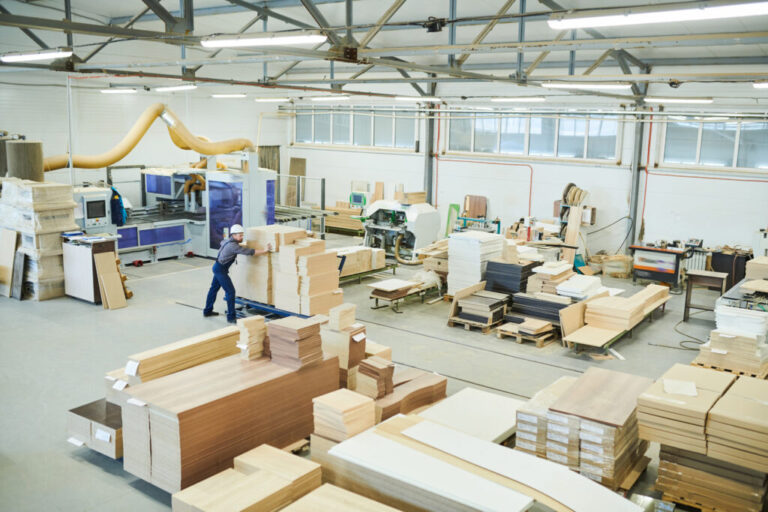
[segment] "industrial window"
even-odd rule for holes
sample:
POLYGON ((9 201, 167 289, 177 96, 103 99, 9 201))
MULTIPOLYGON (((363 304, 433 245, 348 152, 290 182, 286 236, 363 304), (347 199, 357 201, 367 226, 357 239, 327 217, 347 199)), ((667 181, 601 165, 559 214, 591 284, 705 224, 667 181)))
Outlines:
POLYGON ((734 122, 726 123, 727 122, 718 123, 702 123, 702 130, 701 149, 700 154, 699 163, 703 165, 724 166, 732 166, 738 124, 734 122))
POLYGON ((529 138, 529 154, 539 156, 554 156, 554 149, 556 130, 556 119, 552 118, 548 118, 532 117, 530 121, 529 138))
POLYGON ((557 157, 584 158, 584 151, 586 131, 586 120, 583 118, 564 116, 559 120, 557 157))
POLYGON ((406 112, 398 112, 395 121, 395 147, 400 148, 413 148, 415 145, 416 136, 415 131, 415 122, 414 118, 415 112, 406 112))
POLYGON ((513 117, 511 118, 501 118, 500 153, 519 154, 525 154, 525 137, 526 133, 527 117, 513 117))
POLYGON ((664 161, 668 163, 695 164, 697 157, 697 147, 700 123, 689 121, 674 121, 668 123, 666 127, 666 133, 664 155, 664 161))
POLYGON ((489 153, 498 151, 499 119, 495 115, 492 117, 487 114, 477 114, 474 123, 474 151, 489 153))
POLYGON ((360 146, 372 146, 372 118, 369 111, 363 112, 358 112, 356 111, 353 116, 353 144, 360 146))
POLYGON ((330 132, 331 116, 327 113, 316 113, 314 116, 314 143, 324 143, 326 144, 331 142, 330 132))
POLYGON ((451 115, 449 127, 449 150, 454 151, 471 151, 472 135, 472 114, 467 114, 455 113, 451 115))
POLYGON ((298 143, 307 143, 312 142, 312 129, 313 117, 311 113, 297 113, 295 120, 295 141, 298 143))
POLYGON ((739 167, 763 169, 768 169, 768 123, 764 122, 742 122, 740 131, 738 152, 737 165, 739 167))
POLYGON ((587 158, 592 159, 615 159, 616 155, 618 128, 618 120, 616 116, 604 116, 593 116, 589 118, 587 145, 587 158))
POLYGON ((332 116, 333 126, 332 142, 335 144, 350 144, 350 113, 345 111, 340 112, 334 112, 332 116))
POLYGON ((390 113, 376 112, 374 115, 374 146, 391 147, 393 144, 393 119, 390 113))

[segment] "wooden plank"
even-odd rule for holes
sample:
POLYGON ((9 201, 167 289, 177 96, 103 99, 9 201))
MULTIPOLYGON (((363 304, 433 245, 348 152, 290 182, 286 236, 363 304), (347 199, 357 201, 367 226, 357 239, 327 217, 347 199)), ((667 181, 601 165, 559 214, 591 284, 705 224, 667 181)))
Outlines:
POLYGON ((402 290, 406 290, 420 285, 422 283, 415 281, 411 281, 394 278, 368 284, 367 286, 376 290, 379 290, 387 292, 392 292, 402 290))
POLYGON ((17 244, 17 232, 6 228, 0 228, 0 295, 10 298, 13 274, 13 267, 17 244))
MULTIPOLYGON (((569 246, 576 246, 578 243, 578 239, 580 230, 583 207, 581 206, 571 206, 568 217, 566 231, 564 239, 564 243, 569 246)), ((576 249, 566 248, 562 249, 564 259, 572 265, 574 261, 576 253, 576 249)))
POLYGON ((382 504, 370 499, 351 492, 331 484, 325 484, 290 505, 282 510, 284 512, 312 512, 323 511, 346 512, 397 512, 398 509, 382 504))
POLYGON ((601 348, 614 339, 627 331, 616 329, 605 329, 589 325, 585 325, 562 338, 565 342, 601 348))

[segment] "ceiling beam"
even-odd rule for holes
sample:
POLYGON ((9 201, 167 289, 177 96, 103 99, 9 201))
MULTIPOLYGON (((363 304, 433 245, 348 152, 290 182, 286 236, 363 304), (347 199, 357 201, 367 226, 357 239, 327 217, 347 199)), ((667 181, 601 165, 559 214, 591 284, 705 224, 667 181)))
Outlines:
POLYGON ((242 0, 226 0, 231 4, 242 7, 242 8, 254 11, 265 17, 282 21, 300 28, 311 29, 315 27, 294 18, 278 13, 271 9, 253 4, 242 0))
MULTIPOLYGON (((300 60, 296 60, 293 62, 277 74, 275 76, 269 77, 269 80, 276 80, 287 73, 292 69, 296 67, 296 66, 303 61, 300 60)), ((318 44, 311 49, 317 50, 327 42, 323 42, 318 44)))
MULTIPOLYGON (((239 29, 237 33, 240 34, 244 33, 244 32, 260 20, 265 18, 263 14, 259 14, 253 18, 239 29)), ((219 48, 210 55, 209 58, 212 59, 218 56, 225 48, 219 48)), ((195 67, 190 69, 193 74, 197 72, 204 64, 200 64, 195 67)))
POLYGON ((302 4, 315 21, 320 28, 328 37, 332 42, 334 46, 343 46, 343 43, 340 37, 332 30, 329 29, 330 25, 324 16, 315 5, 312 0, 300 0, 302 4))
MULTIPOLYGON (((534 70, 538 67, 551 52, 546 50, 541 52, 539 56, 526 68, 525 72, 525 76, 529 77, 534 70)), ((568 31, 560 31, 557 35, 553 41, 557 42, 564 38, 568 31)))
MULTIPOLYGON (((497 17, 489 21, 487 24, 475 38, 472 43, 475 44, 481 43, 499 22, 499 17, 505 14, 512 6, 516 0, 507 0, 497 12, 496 15, 497 17)), ((463 53, 456 60, 456 64, 461 67, 471 55, 468 53, 463 53)))
MULTIPOLYGON (((26 36, 37 44, 40 48, 44 49, 48 49, 50 47, 30 30, 26 28, 19 28, 26 36)), ((0 5, 0 13, 5 14, 11 14, 6 8, 0 5)))
POLYGON ((166 30, 170 32, 177 22, 177 18, 162 6, 158 0, 142 0, 145 5, 151 9, 160 20, 164 22, 166 26, 166 30))
POLYGON ((590 65, 583 73, 584 76, 589 75, 603 63, 611 54, 614 50, 607 50, 590 65))
POLYGON ((395 0, 393 4, 389 8, 377 21, 375 25, 368 30, 359 43, 359 47, 367 47, 373 39, 381 30, 385 23, 387 23, 405 2, 405 0, 395 0))
MULTIPOLYGON (((109 44, 116 40, 116 37, 111 37, 106 41, 98 46, 82 59, 82 62, 86 62, 98 53, 109 44)), ((145 8, 145 9, 135 16, 124 25, 123 24, 123 28, 129 28, 143 16, 150 11, 149 7, 145 8)))

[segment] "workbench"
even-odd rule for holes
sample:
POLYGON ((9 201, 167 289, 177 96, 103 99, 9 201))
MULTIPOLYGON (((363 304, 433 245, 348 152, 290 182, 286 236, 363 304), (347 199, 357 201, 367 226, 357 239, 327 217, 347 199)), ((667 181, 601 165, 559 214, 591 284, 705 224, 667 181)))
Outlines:
POLYGON ((633 252, 633 284, 638 278, 661 282, 668 283, 674 288, 678 288, 680 284, 680 273, 682 260, 688 258, 691 253, 691 248, 661 248, 648 246, 632 245, 628 248, 633 252))
POLYGON ((685 297, 683 317, 684 322, 690 318, 689 309, 695 309, 707 311, 714 311, 714 306, 699 305, 690 303, 694 286, 711 287, 716 287, 720 288, 720 295, 724 295, 729 274, 724 272, 716 272, 701 270, 689 270, 687 274, 686 292, 685 297))

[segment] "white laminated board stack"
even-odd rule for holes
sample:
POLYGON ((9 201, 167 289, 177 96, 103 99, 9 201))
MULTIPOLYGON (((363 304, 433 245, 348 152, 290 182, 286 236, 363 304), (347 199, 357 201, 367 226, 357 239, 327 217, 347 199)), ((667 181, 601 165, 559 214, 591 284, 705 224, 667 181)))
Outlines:
POLYGON ((448 246, 448 294, 453 295, 456 291, 464 289, 483 280, 487 263, 491 259, 501 257, 505 243, 504 238, 500 235, 476 231, 467 231, 465 232, 451 234, 448 246))

